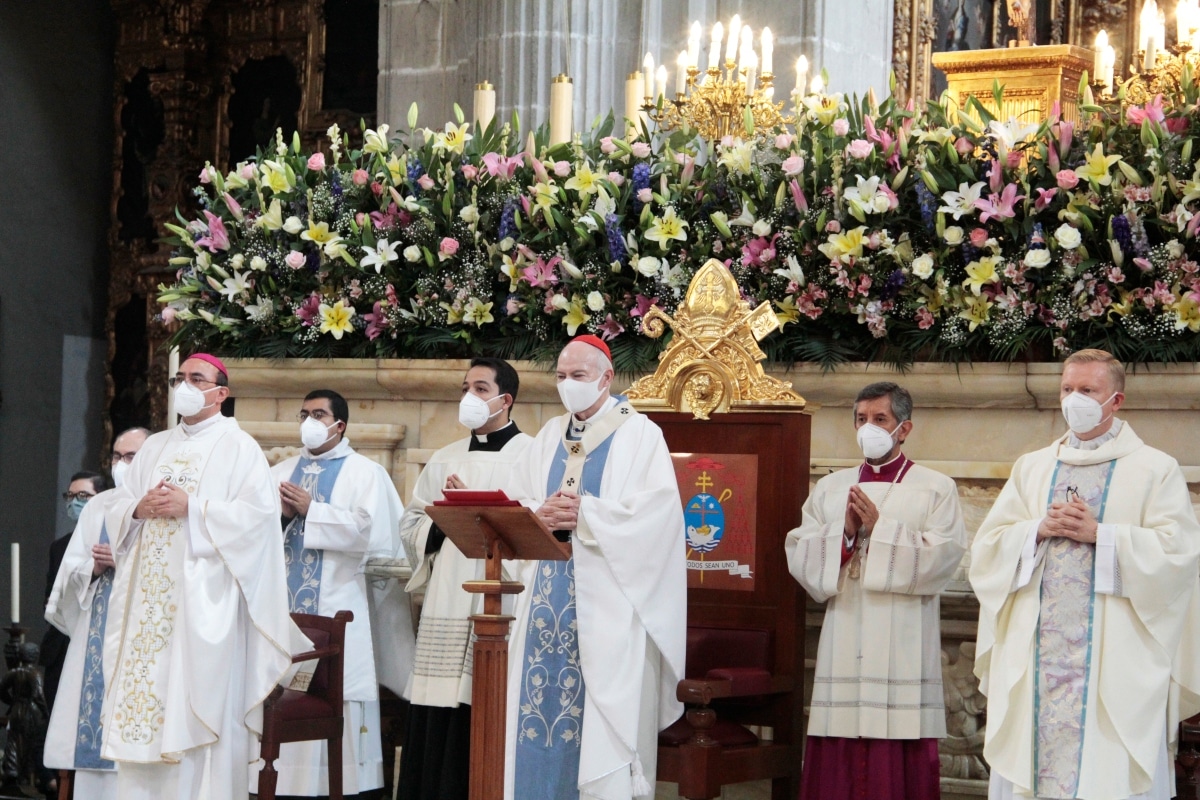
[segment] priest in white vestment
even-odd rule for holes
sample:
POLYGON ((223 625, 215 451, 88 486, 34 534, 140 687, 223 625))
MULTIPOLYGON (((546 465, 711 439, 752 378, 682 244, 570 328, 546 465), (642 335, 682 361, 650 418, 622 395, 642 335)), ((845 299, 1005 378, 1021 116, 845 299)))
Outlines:
POLYGON ((407 590, 424 594, 413 669, 403 696, 411 702, 397 794, 407 800, 464 800, 468 797, 472 686, 471 614, 482 612, 482 596, 464 591, 463 582, 485 578, 483 560, 466 558, 424 512, 427 506, 443 498, 446 489, 502 490, 512 496, 514 475, 532 440, 509 418, 519 390, 519 375, 509 363, 497 358, 475 358, 464 376, 458 419, 471 435, 438 450, 425 466, 415 486, 401 524, 401 537, 413 574, 407 590))
POLYGON ((802 525, 789 533, 785 544, 790 571, 815 601, 827 603, 819 641, 800 798, 804 800, 934 800, 941 795, 938 741, 946 732, 941 670, 939 595, 958 568, 968 543, 954 480, 909 460, 900 450, 912 430, 912 398, 905 389, 890 381, 866 385, 854 402, 854 422, 865 463, 821 478, 804 506, 802 525))
POLYGON ((682 711, 675 689, 684 672, 687 614, 685 534, 681 500, 671 458, 661 430, 621 397, 609 396, 614 373, 608 347, 597 336, 578 336, 562 350, 557 363, 558 392, 568 413, 548 421, 536 437, 518 474, 521 497, 551 529, 570 536, 572 559, 527 563, 520 580, 529 588, 520 595, 510 645, 505 797, 520 800, 572 800, 579 797, 625 800, 654 794, 658 732, 677 720, 682 711))
MULTIPOLYGON (((340 610, 350 610, 355 617, 346 630, 344 677, 344 727, 342 743, 343 793, 349 796, 379 788, 384 784, 379 696, 376 663, 381 656, 392 660, 402 656, 385 646, 386 638, 372 628, 368 583, 362 569, 368 556, 393 555, 398 546, 398 527, 402 504, 389 474, 381 465, 354 451, 346 434, 350 406, 339 393, 321 388, 306 395, 299 413, 302 452, 271 469, 272 481, 278 488, 284 521, 283 546, 291 612, 333 617, 340 610)), ((323 796, 329 794, 328 747, 324 740, 282 744, 275 766, 278 773, 277 793, 284 796, 323 796)), ((257 791, 257 771, 262 767, 257 744, 252 742, 250 790, 257 791)))
MULTIPOLYGON (((70 638, 59 683, 58 696, 51 715, 46 736, 44 763, 51 770, 74 770, 74 796, 91 800, 117 800, 115 763, 101 758, 102 726, 102 707, 105 690, 104 642, 108 636, 119 637, 123 609, 112 605, 114 566, 110 541, 104 525, 105 506, 113 493, 109 491, 99 494, 86 504, 66 548, 45 611, 45 619, 70 638)), ((150 433, 141 427, 119 433, 112 447, 112 474, 115 487, 121 488, 130 463, 150 433)))
POLYGON ((113 665, 104 706, 102 757, 118 763, 118 793, 121 800, 242 800, 247 796, 249 740, 261 730, 262 702, 291 671, 291 655, 312 647, 290 618, 281 536, 279 494, 259 445, 232 420, 219 414, 222 401, 228 396, 228 374, 220 359, 201 353, 185 359, 173 381, 175 406, 183 424, 149 438, 105 508, 105 522, 117 566, 112 597, 126 609, 121 636, 107 638, 103 663, 113 665))
POLYGON ((976 673, 989 704, 984 756, 991 768, 990 798, 1166 799, 1173 794, 1173 745, 1179 721, 1200 710, 1200 532, 1183 475, 1175 459, 1143 443, 1128 423, 1114 417, 1124 403, 1124 371, 1121 363, 1102 350, 1082 350, 1065 360, 1060 387, 1061 408, 1070 430, 1047 447, 1022 456, 976 536, 969 577, 980 603, 976 673))

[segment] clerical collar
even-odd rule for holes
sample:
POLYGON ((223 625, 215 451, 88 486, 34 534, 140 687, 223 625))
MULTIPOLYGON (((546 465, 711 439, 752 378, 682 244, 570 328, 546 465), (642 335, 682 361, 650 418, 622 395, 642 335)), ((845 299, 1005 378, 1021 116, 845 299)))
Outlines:
POLYGON ((325 460, 331 460, 345 457, 354 452, 347 437, 343 437, 339 443, 333 448, 323 453, 315 455, 306 447, 302 448, 301 453, 303 457, 316 461, 325 460))
POLYGON ((567 434, 567 438, 571 440, 580 440, 590 424, 597 420, 610 411, 619 403, 618 398, 610 395, 598 411, 586 420, 581 420, 574 414, 570 415, 567 434))
POLYGON ((895 458, 882 465, 873 465, 866 462, 860 465, 859 476, 859 482, 899 482, 912 463, 903 453, 899 453, 895 458))
POLYGON ((1070 432, 1068 437, 1067 446, 1075 449, 1087 451, 1095 450, 1118 436, 1123 426, 1121 419, 1114 419, 1111 428, 1103 434, 1091 440, 1082 440, 1078 438, 1074 432, 1070 432))
POLYGON ((510 440, 521 432, 514 422, 510 420, 508 424, 501 428, 488 434, 478 434, 472 431, 468 451, 499 452, 510 440))
POLYGON ((186 423, 181 421, 180 426, 186 435, 191 436, 204 431, 216 425, 226 417, 219 413, 213 416, 199 422, 192 424, 186 423))

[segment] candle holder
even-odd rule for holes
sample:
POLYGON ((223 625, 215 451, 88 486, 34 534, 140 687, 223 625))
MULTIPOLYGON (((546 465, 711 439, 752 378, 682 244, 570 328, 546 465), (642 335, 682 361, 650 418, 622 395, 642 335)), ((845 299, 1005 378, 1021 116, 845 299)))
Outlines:
POLYGON ((15 623, 5 628, 9 636, 9 640, 4 644, 4 657, 7 669, 11 670, 15 668, 18 662, 20 646, 24 643, 25 635, 30 629, 15 623))
POLYGON ((773 100, 773 73, 765 72, 758 76, 756 86, 748 91, 749 68, 739 69, 734 61, 726 59, 724 68, 710 67, 705 71, 703 80, 698 80, 702 72, 696 67, 689 65, 687 72, 686 91, 664 101, 661 108, 648 97, 642 109, 663 132, 678 129, 685 125, 696 130, 704 138, 715 141, 726 136, 745 136, 745 120, 748 111, 756 132, 766 133, 779 126, 795 123, 795 118, 783 114, 784 103, 773 100))
POLYGON ((1123 85, 1125 92, 1125 103, 1129 105, 1140 105, 1152 101, 1157 94, 1169 97, 1182 91, 1183 74, 1189 66, 1194 75, 1200 67, 1200 52, 1194 51, 1189 42, 1185 41, 1176 45, 1168 50, 1160 50, 1154 67, 1148 70, 1138 70, 1135 65, 1144 64, 1146 50, 1139 50, 1135 57, 1131 76, 1123 85))

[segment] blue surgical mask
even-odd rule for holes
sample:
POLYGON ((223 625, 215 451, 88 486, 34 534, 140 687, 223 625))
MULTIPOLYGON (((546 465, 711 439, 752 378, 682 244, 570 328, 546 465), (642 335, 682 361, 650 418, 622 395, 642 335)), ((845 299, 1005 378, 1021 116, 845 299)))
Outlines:
POLYGON ((71 521, 77 521, 80 517, 83 509, 88 501, 78 498, 74 498, 66 504, 66 513, 71 521))

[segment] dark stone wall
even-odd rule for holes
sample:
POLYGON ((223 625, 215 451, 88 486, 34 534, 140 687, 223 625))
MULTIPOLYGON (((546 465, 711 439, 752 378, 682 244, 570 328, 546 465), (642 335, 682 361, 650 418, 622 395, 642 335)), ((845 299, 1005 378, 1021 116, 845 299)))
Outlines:
POLYGON ((111 8, 102 0, 8 0, 0 4, 0 393, 0 614, 0 623, 9 624, 10 542, 21 543, 21 623, 32 628, 30 638, 39 640, 46 626, 41 617, 49 545, 66 524, 61 498, 63 474, 100 465, 104 387, 103 350, 97 340, 103 339, 108 263, 106 240, 112 184, 112 93, 113 29, 111 8), (64 351, 85 356, 82 364, 64 377, 64 351))

